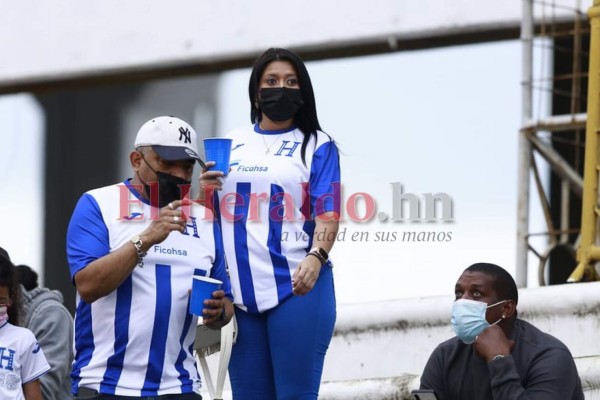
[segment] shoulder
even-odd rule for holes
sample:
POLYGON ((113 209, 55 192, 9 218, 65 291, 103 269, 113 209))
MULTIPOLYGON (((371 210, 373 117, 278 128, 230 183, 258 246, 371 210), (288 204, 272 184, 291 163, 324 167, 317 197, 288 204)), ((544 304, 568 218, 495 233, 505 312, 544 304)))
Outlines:
POLYGON ((255 126, 252 125, 248 126, 236 128, 228 132, 224 135, 225 138, 229 138, 235 140, 241 137, 250 133, 254 132, 254 127, 255 126))
POLYGON ((97 188, 91 189, 85 192, 83 196, 88 195, 94 197, 110 194, 117 192, 117 194, 121 186, 126 186, 124 182, 120 182, 118 183, 112 184, 110 185, 97 188))
POLYGON ((558 354, 565 354, 571 357, 571 353, 565 344, 557 338, 549 334, 542 331, 533 325, 523 320, 518 319, 515 323, 515 328, 517 331, 517 340, 521 342, 521 346, 525 352, 537 354, 549 352, 554 352, 558 354))
POLYGON ((460 341, 457 337, 453 337, 439 344, 432 352, 431 357, 444 358, 450 357, 454 354, 461 351, 469 346, 460 341))
POLYGON ((82 194, 78 201, 75 211, 77 213, 88 212, 95 209, 102 208, 103 205, 108 204, 119 203, 113 200, 120 195, 121 187, 124 187, 128 194, 128 190, 124 182, 89 190, 82 194))
POLYGON ((540 347, 555 347, 566 348, 565 344, 557 338, 541 330, 530 323, 523 320, 517 319, 515 323, 515 329, 517 329, 518 335, 518 339, 535 346, 540 347))
POLYGON ((2 330, 11 337, 17 339, 17 341, 25 345, 29 345, 37 341, 32 331, 27 328, 16 326, 9 323, 0 328, 2 330))

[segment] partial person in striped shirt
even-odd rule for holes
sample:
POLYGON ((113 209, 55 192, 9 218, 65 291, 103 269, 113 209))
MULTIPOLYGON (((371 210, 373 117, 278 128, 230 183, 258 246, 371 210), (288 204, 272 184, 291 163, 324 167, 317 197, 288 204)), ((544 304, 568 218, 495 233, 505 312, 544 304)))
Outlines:
POLYGON ((72 370, 72 392, 76 399, 142 399, 199 400, 200 381, 193 353, 193 346, 198 317, 188 312, 189 293, 194 275, 210 276, 223 282, 220 290, 212 292, 212 299, 204 300, 203 323, 209 327, 218 328, 226 324, 233 315, 230 286, 219 228, 210 211, 198 204, 191 203, 187 197, 195 164, 200 158, 197 153, 197 134, 189 124, 175 117, 161 116, 146 122, 138 131, 130 158, 133 176, 123 182, 86 192, 80 199, 73 213, 67 232, 67 253, 72 279, 77 289, 75 324, 75 358, 72 370))
POLYGON ((33 333, 28 329, 21 327, 21 316, 20 293, 15 268, 10 259, 8 253, 0 247, 0 400, 43 400, 39 378, 50 371, 50 367, 38 342, 33 333))
POLYGON ((329 254, 334 244, 339 225, 340 207, 340 170, 338 149, 333 139, 322 131, 318 120, 312 84, 305 64, 294 52, 285 49, 270 48, 256 60, 250 77, 249 92, 252 125, 225 135, 233 140, 229 175, 206 169, 199 180, 206 193, 215 190, 212 206, 220 221, 231 277, 239 334, 233 347, 229 370, 233 396, 238 399, 293 400, 317 399, 326 351, 332 337, 336 314, 332 265, 329 254))

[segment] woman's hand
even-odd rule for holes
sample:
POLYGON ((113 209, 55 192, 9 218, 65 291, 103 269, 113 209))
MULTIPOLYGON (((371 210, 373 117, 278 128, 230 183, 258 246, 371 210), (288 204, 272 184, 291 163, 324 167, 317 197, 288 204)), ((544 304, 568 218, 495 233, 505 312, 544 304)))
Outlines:
MULTIPOLYGON (((215 170, 211 170, 203 169, 199 179, 201 191, 222 190, 222 186, 224 177, 225 176, 222 171, 215 170)), ((205 165, 207 168, 211 167, 215 165, 215 161, 207 161, 205 165)))
POLYGON ((321 261, 317 258, 308 254, 297 268, 292 278, 293 293, 296 295, 304 295, 310 292, 314 286, 317 279, 320 273, 321 267, 321 261))

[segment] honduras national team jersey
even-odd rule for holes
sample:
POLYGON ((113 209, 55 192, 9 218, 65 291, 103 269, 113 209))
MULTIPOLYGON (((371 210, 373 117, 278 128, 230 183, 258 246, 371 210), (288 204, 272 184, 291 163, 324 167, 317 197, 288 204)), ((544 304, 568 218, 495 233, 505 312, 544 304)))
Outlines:
MULTIPOLYGON (((75 359, 71 375, 74 394, 78 387, 86 387, 107 394, 130 396, 153 396, 166 394, 189 393, 199 388, 200 383, 192 351, 198 317, 188 314, 188 291, 191 287, 193 274, 208 275, 224 282, 222 289, 231 297, 220 233, 210 211, 195 203, 190 210, 185 233, 174 231, 162 242, 151 247, 144 259, 143 267, 136 267, 131 275, 114 291, 90 304, 85 303, 78 295, 75 322, 75 359)), ((127 182, 89 191, 80 198, 70 222, 67 234, 67 250, 71 277, 93 261, 117 249, 150 226, 152 214, 159 211, 147 204, 127 182)))
POLYGON ((29 330, 25 328, 14 326, 6 321, 0 328, 0 399, 5 400, 26 400, 21 386, 36 379, 48 372, 51 368, 48 364, 42 350, 33 333, 29 330))
POLYGON ((328 211, 340 212, 340 176, 339 157, 336 145, 325 133, 319 131, 316 143, 313 136, 306 147, 306 166, 302 162, 301 149, 304 134, 298 129, 279 131, 262 131, 256 124, 253 128, 235 130, 227 136, 233 139, 229 174, 224 181, 223 190, 217 193, 218 199, 215 205, 220 220, 225 248, 227 253, 235 304, 248 312, 255 313, 270 309, 292 295, 292 275, 311 247, 315 224, 314 217, 328 211))

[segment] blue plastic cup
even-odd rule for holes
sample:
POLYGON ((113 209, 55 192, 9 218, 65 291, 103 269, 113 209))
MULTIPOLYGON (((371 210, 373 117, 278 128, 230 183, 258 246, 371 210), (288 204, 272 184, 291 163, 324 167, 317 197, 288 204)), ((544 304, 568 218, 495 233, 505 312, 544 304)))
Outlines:
POLYGON ((204 140, 205 155, 206 161, 215 161, 215 166, 209 168, 209 170, 215 170, 222 171, 226 175, 228 175, 230 166, 230 157, 231 153, 232 139, 226 138, 205 138, 204 140))
POLYGON ((196 315, 201 316, 203 308, 205 308, 204 304, 204 300, 208 299, 212 299, 212 293, 215 291, 220 289, 222 281, 208 277, 196 275, 194 275, 193 279, 191 295, 189 307, 189 313, 196 315))

